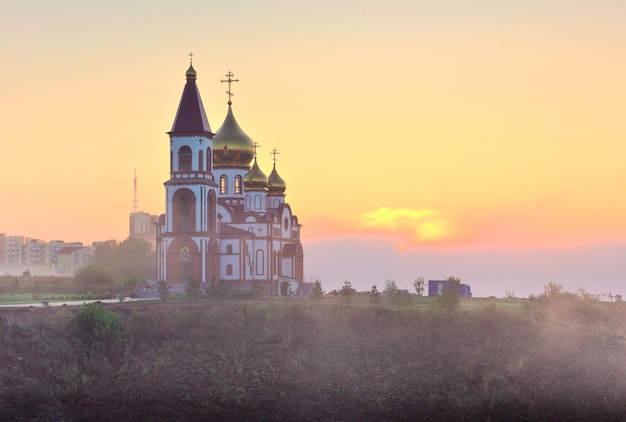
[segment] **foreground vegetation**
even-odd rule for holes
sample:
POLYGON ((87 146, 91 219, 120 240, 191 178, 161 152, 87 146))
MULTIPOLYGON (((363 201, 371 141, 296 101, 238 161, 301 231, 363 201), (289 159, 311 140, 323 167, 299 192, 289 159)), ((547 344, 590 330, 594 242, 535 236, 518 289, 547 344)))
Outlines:
POLYGON ((622 420, 626 412, 626 328, 624 303, 602 303, 559 292, 555 297, 544 295, 533 301, 517 299, 462 299, 457 310, 442 310, 424 297, 410 307, 384 302, 376 305, 355 298, 349 306, 337 298, 241 301, 163 302, 148 304, 89 305, 78 308, 29 308, 0 310, 0 420, 432 420, 622 420))

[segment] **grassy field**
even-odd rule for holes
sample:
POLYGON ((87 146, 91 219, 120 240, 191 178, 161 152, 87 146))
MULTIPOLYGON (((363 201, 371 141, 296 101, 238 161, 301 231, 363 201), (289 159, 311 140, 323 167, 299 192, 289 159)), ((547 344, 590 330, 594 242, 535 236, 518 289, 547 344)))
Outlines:
POLYGON ((133 287, 116 285, 100 286, 88 286, 78 285, 74 278, 44 277, 32 276, 24 277, 0 276, 0 304, 13 305, 32 303, 36 303, 41 301, 56 302, 108 299, 117 298, 119 294, 126 296, 132 295, 133 287))
POLYGON ((366 297, 357 297, 349 307, 332 296, 315 302, 307 298, 261 300, 250 302, 216 301, 99 305, 77 308, 33 308, 0 310, 0 420, 144 420, 275 420, 332 421, 355 420, 624 420, 626 413, 626 308, 623 303, 604 303, 565 296, 548 300, 464 299, 455 312, 438 309, 431 298, 416 298, 400 307, 385 299, 380 306, 369 305, 366 297))

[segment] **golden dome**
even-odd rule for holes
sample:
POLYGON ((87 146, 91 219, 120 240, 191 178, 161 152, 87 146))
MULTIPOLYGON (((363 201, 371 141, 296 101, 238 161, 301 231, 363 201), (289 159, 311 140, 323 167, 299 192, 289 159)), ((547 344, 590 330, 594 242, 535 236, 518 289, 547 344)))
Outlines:
POLYGON ((243 177, 244 190, 266 190, 268 183, 268 179, 266 175, 261 170, 258 165, 255 157, 253 165, 249 172, 243 177))
POLYGON ((279 175, 276 170, 275 163, 273 169, 268 179, 268 183, 269 193, 276 195, 280 194, 284 194, 286 187, 286 183, 279 175))
POLYGON ((197 73, 196 71, 191 64, 190 65, 187 71, 186 70, 186 75, 187 79, 196 79, 197 73))
POLYGON ((229 105, 228 112, 226 117, 222 125, 213 138, 213 158, 215 167, 249 167, 250 163, 254 157, 254 150, 252 138, 245 134, 238 124, 232 112, 231 104, 229 105))

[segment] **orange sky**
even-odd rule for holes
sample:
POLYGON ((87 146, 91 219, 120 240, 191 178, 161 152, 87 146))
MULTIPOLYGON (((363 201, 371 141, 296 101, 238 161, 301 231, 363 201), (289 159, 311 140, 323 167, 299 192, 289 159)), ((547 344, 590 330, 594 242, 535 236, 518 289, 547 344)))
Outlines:
POLYGON ((303 7, 286 1, 225 3, 218 6, 199 1, 174 4, 111 1, 98 6, 67 0, 53 3, 33 0, 5 5, 0 18, 0 54, 0 104, 3 126, 0 232, 48 240, 91 241, 126 237, 133 196, 132 178, 137 169, 139 209, 156 214, 164 212, 164 182, 168 176, 168 135, 182 90, 189 51, 193 51, 199 86, 212 129, 217 130, 226 114, 226 87, 218 81, 230 70, 242 81, 234 86, 233 108, 241 127, 260 145, 259 164, 269 174, 272 148, 279 149, 277 168, 287 183, 287 199, 303 224, 303 241, 345 238, 382 239, 398 250, 499 248, 509 250, 579 247, 626 240, 625 154, 626 66, 625 4, 618 1, 543 2, 449 1, 437 3, 414 1, 323 1, 303 7))

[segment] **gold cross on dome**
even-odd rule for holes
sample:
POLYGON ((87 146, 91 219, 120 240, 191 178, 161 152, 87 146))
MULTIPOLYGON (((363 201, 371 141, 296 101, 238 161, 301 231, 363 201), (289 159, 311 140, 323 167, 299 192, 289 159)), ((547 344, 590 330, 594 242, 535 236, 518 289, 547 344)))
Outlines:
POLYGON ((274 148, 270 153, 272 156, 273 154, 273 160, 275 166, 276 163, 276 155, 280 153, 274 148))
POLYGON ((253 144, 254 150, 254 155, 256 159, 257 152, 257 148, 260 148, 260 145, 255 141, 253 144))
POLYGON ((190 65, 192 65, 192 60, 194 55, 191 51, 188 55, 190 59, 190 65))
POLYGON ((221 83, 227 82, 228 84, 228 90, 225 92, 227 93, 229 98, 228 105, 232 105, 231 97, 234 95, 231 90, 231 83, 234 82, 239 82, 239 80, 237 79, 233 79, 234 74, 230 71, 228 71, 226 75, 227 79, 223 79, 222 78, 221 83))

